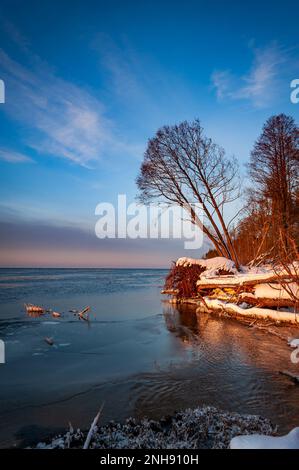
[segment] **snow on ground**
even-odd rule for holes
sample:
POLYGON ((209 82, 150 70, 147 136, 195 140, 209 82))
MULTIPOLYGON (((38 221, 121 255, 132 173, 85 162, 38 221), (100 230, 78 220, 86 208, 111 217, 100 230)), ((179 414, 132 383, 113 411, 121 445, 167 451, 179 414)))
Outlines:
POLYGON ((286 435, 277 437, 261 435, 257 434, 237 436, 232 439, 230 443, 230 448, 233 449, 299 449, 299 427, 297 427, 292 430, 286 435))
MULTIPOLYGON (((256 281, 260 283, 264 280, 266 282, 279 275, 289 275, 283 268, 274 270, 272 266, 268 264, 261 267, 254 267, 250 268, 246 266, 241 266, 240 271, 237 270, 233 261, 223 257, 216 257, 208 259, 199 259, 184 257, 180 257, 176 262, 176 266, 189 267, 193 265, 198 265, 206 269, 200 276, 198 283, 198 285, 205 284, 205 280, 208 279, 213 283, 219 285, 228 283, 232 285, 242 285, 247 282, 256 281), (219 271, 224 270, 233 274, 223 275, 219 276, 219 271)), ((289 296, 286 292, 284 294, 278 292, 274 293, 274 285, 266 287, 266 283, 262 287, 258 288, 263 295, 267 288, 267 293, 271 291, 271 298, 278 298, 282 295, 289 296)), ((290 268, 290 273, 295 273, 295 270, 299 269, 299 263, 294 263, 290 268)), ((299 293, 299 289, 297 284, 293 282, 292 287, 294 293, 299 293)))
POLYGON ((183 257, 176 260, 176 266, 180 266, 187 267, 194 265, 198 265, 206 269, 205 270, 201 277, 216 276, 219 270, 224 270, 233 273, 237 274, 237 270, 233 261, 228 259, 224 257, 216 257, 209 259, 197 259, 191 258, 183 257))
MULTIPOLYGON (((207 284, 207 280, 209 285, 222 286, 228 285, 233 287, 234 286, 241 286, 247 284, 261 284, 270 283, 277 279, 277 273, 273 269, 265 270, 259 272, 256 270, 253 271, 244 269, 243 272, 240 272, 233 275, 218 275, 209 271, 205 271, 200 275, 200 279, 196 282, 198 286, 207 284)), ((285 274, 281 270, 280 274, 285 274)), ((272 296, 270 298, 278 298, 272 296)), ((277 292, 275 295, 280 295, 277 292)), ((296 290, 298 293, 298 286, 296 290)), ((272 290, 272 294, 274 294, 273 289, 272 290)))
POLYGON ((205 296, 205 303, 207 307, 217 311, 224 311, 233 314, 241 315, 245 317, 251 317, 263 319, 272 319, 275 321, 291 323, 299 323, 299 315, 295 313, 287 311, 282 311, 274 310, 267 308, 252 307, 244 309, 237 305, 233 303, 229 303, 218 299, 212 299, 205 296))
POLYGON ((232 286, 240 286, 249 282, 253 283, 256 281, 256 283, 271 280, 272 276, 276 276, 275 275, 274 271, 270 271, 258 273, 255 272, 253 273, 249 271, 246 273, 240 273, 233 275, 229 275, 217 276, 208 274, 205 272, 201 275, 199 281, 198 279, 197 285, 206 284, 207 278, 210 285, 215 284, 215 286, 226 285, 228 284, 232 286))
MULTIPOLYGON (((291 299, 290 293, 283 288, 276 284, 271 283, 267 284, 259 284, 255 286, 255 297, 258 298, 285 299, 291 299)), ((288 283, 288 290, 294 294, 294 295, 299 297, 299 288, 298 284, 294 283, 288 283)))

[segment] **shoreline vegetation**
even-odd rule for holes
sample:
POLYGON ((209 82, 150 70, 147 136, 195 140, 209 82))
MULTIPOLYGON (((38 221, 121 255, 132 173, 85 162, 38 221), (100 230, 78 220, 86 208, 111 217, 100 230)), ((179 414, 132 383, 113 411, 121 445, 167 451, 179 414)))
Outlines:
POLYGON ((260 416, 228 412, 224 412, 214 407, 204 406, 200 408, 189 409, 164 417, 159 420, 150 420, 145 418, 140 421, 130 418, 123 423, 118 423, 114 421, 102 426, 93 423, 89 431, 74 430, 71 424, 68 431, 45 442, 38 443, 34 449, 56 449, 87 448, 85 443, 88 439, 88 448, 93 449, 223 449, 228 448, 232 439, 240 435, 259 434, 270 436, 276 435, 277 429, 269 420, 260 416))

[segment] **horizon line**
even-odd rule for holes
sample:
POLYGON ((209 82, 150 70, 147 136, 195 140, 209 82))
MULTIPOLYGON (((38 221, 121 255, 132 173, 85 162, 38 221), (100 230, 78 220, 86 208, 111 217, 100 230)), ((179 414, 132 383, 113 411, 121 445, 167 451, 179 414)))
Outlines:
POLYGON ((130 266, 131 267, 120 266, 116 267, 110 266, 56 266, 58 267, 52 266, 0 266, 0 269, 169 269, 169 266, 165 267, 137 267, 139 266, 134 267, 130 266))

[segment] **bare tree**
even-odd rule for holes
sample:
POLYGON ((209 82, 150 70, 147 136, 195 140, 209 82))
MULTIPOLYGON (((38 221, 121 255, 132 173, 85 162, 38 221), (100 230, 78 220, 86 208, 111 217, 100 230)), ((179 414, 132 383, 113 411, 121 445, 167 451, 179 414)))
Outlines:
POLYGON ((281 234, 284 238, 284 243, 287 247, 288 240, 290 235, 294 235, 293 231, 296 224, 296 217, 298 197, 299 169, 299 129, 292 117, 281 114, 269 118, 263 128, 262 134, 257 141, 251 154, 251 158, 249 166, 250 175, 254 183, 254 191, 259 199, 263 201, 268 200, 270 203, 270 216, 272 228, 272 232, 281 234))
POLYGON ((298 308, 299 302, 299 252, 298 247, 294 239, 287 234, 287 237, 283 231, 279 232, 277 242, 277 252, 274 264, 274 270, 277 274, 280 280, 279 283, 281 287, 289 296, 293 303, 295 310, 298 308))
POLYGON ((259 197, 253 192, 248 192, 245 201, 245 205, 243 206, 241 216, 235 229, 235 234, 234 239, 235 245, 239 259, 242 264, 247 264, 250 266, 261 264, 266 261, 269 262, 273 259, 273 249, 274 231, 271 222, 271 205, 268 199, 259 197))
POLYGON ((155 136, 149 140, 148 145, 137 181, 140 192, 139 198, 142 202, 147 203, 155 199, 181 205, 188 209, 192 220, 212 242, 219 255, 233 260, 238 268, 239 263, 233 243, 224 216, 224 208, 238 197, 238 168, 235 160, 226 157, 224 150, 205 136, 198 119, 190 123, 186 121, 174 126, 165 126, 158 130, 155 136), (195 212, 192 205, 199 202, 202 206, 204 218, 202 222, 195 212))

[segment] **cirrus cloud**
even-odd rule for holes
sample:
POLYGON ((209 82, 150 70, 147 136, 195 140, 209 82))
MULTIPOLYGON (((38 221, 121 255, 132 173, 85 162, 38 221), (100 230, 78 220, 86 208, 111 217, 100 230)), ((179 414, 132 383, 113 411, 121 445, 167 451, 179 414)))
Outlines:
POLYGON ((28 128, 27 145, 42 153, 66 158, 76 163, 86 166, 92 161, 98 159, 102 152, 105 145, 113 140, 111 124, 104 116, 104 107, 98 99, 83 89, 58 77, 46 66, 39 61, 32 70, 13 60, 4 51, 0 49, 0 58, 2 73, 7 89, 7 97, 5 109, 12 118, 20 122, 28 128))
POLYGON ((295 67, 295 62, 290 51, 286 50, 274 43, 265 47, 253 49, 254 56, 253 61, 247 73, 241 76, 236 75, 229 70, 218 70, 214 71, 211 77, 212 84, 216 92, 218 100, 247 100, 255 107, 263 107, 271 104, 273 100, 277 99, 278 95, 281 90, 281 82, 285 79, 286 73, 291 78, 291 72, 295 67))
POLYGON ((28 156, 22 153, 3 148, 0 148, 0 160, 2 160, 11 163, 30 163, 34 161, 28 156))

